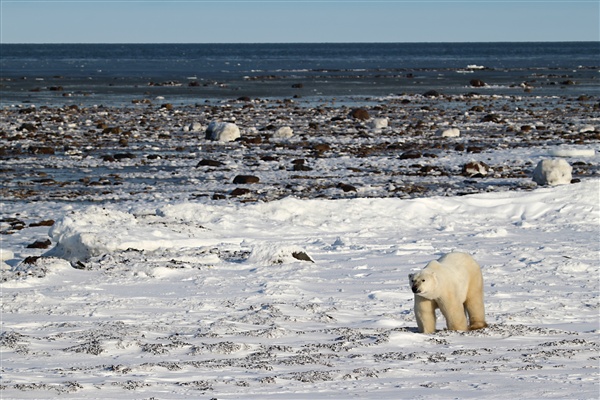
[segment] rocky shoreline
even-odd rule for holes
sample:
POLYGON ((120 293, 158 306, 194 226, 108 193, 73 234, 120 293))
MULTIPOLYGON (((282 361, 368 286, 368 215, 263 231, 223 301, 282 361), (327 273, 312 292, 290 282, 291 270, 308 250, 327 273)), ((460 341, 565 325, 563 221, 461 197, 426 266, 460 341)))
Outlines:
POLYGON ((596 97, 548 97, 505 95, 445 95, 435 92, 414 95, 354 98, 356 106, 336 105, 333 98, 317 104, 295 99, 274 100, 242 98, 226 101, 178 106, 169 103, 132 101, 132 107, 118 108, 95 106, 36 107, 32 106, 8 107, 0 110, 0 155, 3 164, 0 200, 41 200, 101 202, 138 199, 167 201, 194 200, 268 201, 285 197, 312 198, 395 197, 406 198, 506 190, 527 190, 537 185, 530 178, 538 160, 551 156, 558 149, 577 150, 568 161, 573 167, 573 179, 578 180, 599 174, 598 156, 600 103, 596 97), (211 121, 226 122, 240 131, 234 140, 222 140, 206 133, 211 121))

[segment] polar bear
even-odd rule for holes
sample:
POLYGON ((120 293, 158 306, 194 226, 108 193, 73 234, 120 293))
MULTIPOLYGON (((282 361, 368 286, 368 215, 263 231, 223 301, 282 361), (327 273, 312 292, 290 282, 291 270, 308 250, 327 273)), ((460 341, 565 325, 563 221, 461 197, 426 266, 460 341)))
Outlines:
POLYGON ((422 270, 409 276, 411 288, 414 294, 414 311, 420 333, 435 333, 436 321, 435 309, 439 308, 446 320, 447 329, 463 331, 481 329, 486 327, 484 312, 483 289, 483 279, 480 266, 468 253, 453 252, 445 255, 436 261, 432 261, 422 270), (467 324, 467 313, 469 320, 467 324))

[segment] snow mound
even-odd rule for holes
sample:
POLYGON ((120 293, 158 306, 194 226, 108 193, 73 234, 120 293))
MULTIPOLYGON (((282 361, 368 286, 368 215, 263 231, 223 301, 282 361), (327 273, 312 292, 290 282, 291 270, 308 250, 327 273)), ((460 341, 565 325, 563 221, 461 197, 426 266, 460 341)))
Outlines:
MULTIPOLYGON (((309 238, 326 243, 327 250, 337 251, 341 248, 360 248, 372 237, 389 234, 387 226, 401 227, 406 234, 413 231, 425 235, 467 230, 472 238, 503 238, 513 234, 503 225, 507 220, 521 227, 546 215, 550 215, 558 207, 575 202, 584 202, 588 208, 594 204, 598 181, 590 181, 571 185, 567 188, 543 188, 530 193, 506 192, 444 198, 440 197, 404 200, 398 199, 381 199, 303 200, 288 198, 266 203, 242 204, 204 204, 183 202, 179 204, 163 205, 157 210, 142 210, 134 208, 128 212, 114 208, 94 206, 71 212, 56 221, 49 234, 56 246, 45 254, 75 262, 85 262, 95 257, 130 250, 153 252, 160 250, 182 254, 191 249, 217 248, 231 254, 250 251, 249 264, 268 265, 297 262, 302 258, 311 262, 314 258, 300 245, 309 238), (474 225, 482 227, 473 232, 474 225)), ((413 242, 409 247, 413 250, 417 245, 413 242)), ((588 213, 583 208, 578 213, 588 213)))
POLYGON ((58 244, 43 256, 58 257, 74 262, 82 262, 94 257, 119 251, 129 250, 152 251, 161 248, 176 248, 199 247, 215 242, 213 234, 200 227, 184 229, 176 226, 172 227, 143 218, 138 219, 132 214, 114 209, 93 206, 87 209, 67 215, 56 222, 49 232, 50 238, 58 244))

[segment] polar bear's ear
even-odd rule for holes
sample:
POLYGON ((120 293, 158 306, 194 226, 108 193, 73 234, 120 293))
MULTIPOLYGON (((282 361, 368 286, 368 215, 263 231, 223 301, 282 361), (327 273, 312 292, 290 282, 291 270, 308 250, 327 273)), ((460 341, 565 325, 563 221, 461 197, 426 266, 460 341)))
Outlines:
POLYGON ((409 273, 408 276, 409 280, 410 280, 412 281, 414 277, 414 273, 409 273))

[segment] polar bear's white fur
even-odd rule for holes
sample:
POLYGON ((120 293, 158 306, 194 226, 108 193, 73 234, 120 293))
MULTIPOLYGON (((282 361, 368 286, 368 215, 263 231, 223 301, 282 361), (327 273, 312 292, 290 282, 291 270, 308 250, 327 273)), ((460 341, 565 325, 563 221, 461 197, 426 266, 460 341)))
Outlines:
POLYGON ((465 331, 479 329, 486 327, 483 296, 483 279, 480 266, 470 255, 465 253, 454 252, 445 255, 436 261, 432 261, 422 270, 409 276, 411 288, 414 294, 414 309, 419 332, 424 333, 435 333, 436 319, 435 311, 439 308, 446 320, 447 328, 451 330, 465 331), (467 323, 467 313, 469 321, 467 323))

